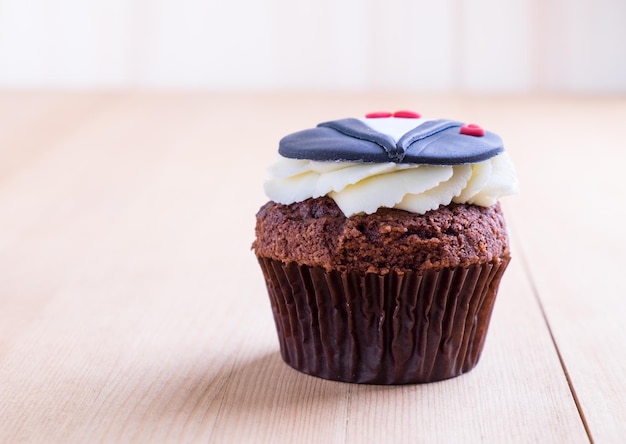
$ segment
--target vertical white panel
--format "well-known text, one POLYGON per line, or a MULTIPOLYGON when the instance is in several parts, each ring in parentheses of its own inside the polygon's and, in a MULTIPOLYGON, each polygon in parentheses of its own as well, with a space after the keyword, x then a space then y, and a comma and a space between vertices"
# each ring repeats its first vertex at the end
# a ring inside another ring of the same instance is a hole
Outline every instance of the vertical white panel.
POLYGON ((412 43, 407 56, 411 61, 409 73, 409 88, 421 91, 450 91, 455 86, 456 70, 460 61, 456 59, 457 53, 455 47, 458 43, 457 14, 454 0, 439 0, 435 2, 426 0, 410 3, 408 26, 410 32, 409 36, 412 43))
POLYGON ((444 90, 450 86, 453 78, 453 63, 451 52, 454 39, 453 30, 453 18, 450 14, 452 0, 437 2, 398 0, 380 1, 334 0, 311 1, 305 0, 278 1, 275 43, 278 49, 280 85, 290 87, 343 89, 444 90))
POLYGON ((608 92, 617 91, 626 92, 626 24, 626 3, 622 0, 556 0, 543 6, 543 29, 546 45, 540 52, 541 64, 543 68, 540 86, 545 90, 584 92, 608 92))
POLYGON ((142 24, 145 31, 142 35, 135 35, 137 56, 143 58, 143 66, 134 67, 132 75, 136 83, 154 87, 199 88, 254 88, 271 86, 273 75, 273 56, 269 41, 271 33, 272 19, 264 1, 226 2, 217 0, 161 0, 142 2, 142 9, 134 8, 133 23, 142 24))
POLYGON ((0 79, 12 86, 95 87, 123 86, 126 80, 126 17, 125 0, 117 0, 86 2, 79 0, 61 0, 53 2, 28 0, 23 2, 2 1, 0 15, 0 79))
POLYGON ((328 31, 327 38, 323 50, 329 52, 330 56, 329 66, 326 67, 327 89, 360 90, 368 86, 369 49, 367 43, 367 36, 371 31, 367 21, 368 13, 365 0, 337 0, 327 2, 327 9, 324 13, 328 18, 327 27, 324 31, 328 31))
MULTIPOLYGON (((349 67, 360 64, 363 56, 359 52, 360 47, 358 43, 352 47, 356 50, 351 52, 349 48, 361 37, 361 30, 359 26, 361 10, 349 6, 333 9, 333 0, 320 0, 315 2, 307 0, 277 0, 273 11, 275 15, 272 43, 276 52, 278 88, 297 89, 315 89, 332 88, 338 84, 348 84, 346 77, 354 73, 349 67), (345 32, 340 31, 343 22, 345 32), (341 40, 343 33, 345 40, 341 40)), ((363 79, 358 76, 352 80, 356 83, 361 83, 363 79)))
POLYGON ((405 89, 411 83, 410 79, 414 59, 419 56, 414 49, 414 36, 413 32, 414 20, 410 11, 410 2, 402 0, 390 0, 383 2, 373 0, 368 3, 368 26, 367 41, 369 52, 368 66, 369 84, 373 89, 405 89))
POLYGON ((386 2, 371 1, 369 34, 370 60, 369 65, 370 85, 376 89, 438 91, 445 90, 452 86, 454 71, 453 47, 455 38, 454 19, 451 0, 434 2, 422 1, 391 0, 386 2))
POLYGON ((49 37, 44 25, 45 21, 43 6, 44 0, 25 0, 20 2, 6 1, 0 1, 0 85, 6 87, 32 85, 37 84, 46 78, 46 69, 42 55, 46 42, 49 37))
POLYGON ((100 87, 123 86, 126 80, 127 16, 126 1, 116 0, 86 2, 82 0, 61 0, 54 2, 45 2, 46 26, 47 39, 44 53, 40 55, 45 61, 47 68, 47 80, 54 86, 100 87))
POLYGON ((533 85, 534 63, 532 56, 533 33, 533 12, 531 0, 462 0, 460 4, 462 19, 461 25, 462 31, 460 44, 462 61, 461 90, 473 92, 498 92, 529 91, 533 85))

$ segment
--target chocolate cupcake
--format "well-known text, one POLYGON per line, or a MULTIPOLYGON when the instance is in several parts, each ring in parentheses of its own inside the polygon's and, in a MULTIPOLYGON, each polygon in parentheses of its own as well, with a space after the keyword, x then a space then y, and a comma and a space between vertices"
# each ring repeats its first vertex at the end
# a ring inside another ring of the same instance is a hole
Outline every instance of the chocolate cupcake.
POLYGON ((286 136, 279 143, 279 158, 272 167, 264 189, 271 200, 258 211, 254 250, 263 271, 273 311, 283 361, 299 371, 327 379, 358 383, 387 384, 423 383, 450 378, 472 370, 480 357, 500 280, 510 260, 507 232, 498 197, 518 191, 515 171, 499 137, 476 126, 448 120, 425 119, 410 111, 370 114, 362 119, 345 119, 323 123, 314 128, 286 136))

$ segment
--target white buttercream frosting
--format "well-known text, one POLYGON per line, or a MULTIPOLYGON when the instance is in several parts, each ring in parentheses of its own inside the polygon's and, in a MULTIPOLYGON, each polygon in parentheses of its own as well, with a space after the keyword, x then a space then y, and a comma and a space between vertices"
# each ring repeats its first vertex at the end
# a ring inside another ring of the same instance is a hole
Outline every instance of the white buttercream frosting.
POLYGON ((377 163, 334 161, 315 161, 280 157, 269 169, 269 178, 265 184, 265 192, 270 199, 280 204, 289 204, 327 195, 332 198, 347 217, 360 213, 372 214, 382 207, 399 209, 421 214, 452 202, 489 206, 494 205, 501 196, 518 193, 518 183, 514 166, 507 153, 503 153, 479 163, 447 166, 393 163, 377 163))

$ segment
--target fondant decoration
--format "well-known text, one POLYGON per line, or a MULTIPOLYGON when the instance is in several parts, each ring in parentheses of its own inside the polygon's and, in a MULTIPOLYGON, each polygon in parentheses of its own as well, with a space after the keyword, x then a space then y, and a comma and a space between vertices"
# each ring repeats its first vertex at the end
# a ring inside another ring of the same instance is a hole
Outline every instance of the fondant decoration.
POLYGON ((393 113, 393 117, 400 118, 414 118, 416 119, 421 117, 422 116, 418 113, 412 111, 406 110, 401 110, 393 113))
POLYGON ((392 117, 393 115, 391 112, 381 111, 377 112, 373 112, 366 114, 366 118, 385 118, 392 117))
MULTIPOLYGON (((304 130, 285 136, 279 143, 279 153, 287 158, 323 161, 391 162, 437 165, 455 165, 480 162, 495 156, 503 151, 503 144, 500 137, 477 126, 465 125, 459 122, 444 119, 434 120, 423 119, 416 117, 417 113, 412 112, 410 119, 415 119, 415 125, 401 136, 394 138, 390 132, 381 132, 380 119, 393 117, 392 113, 377 112, 366 115, 368 119, 377 119, 376 129, 367 125, 367 119, 361 120, 350 118, 321 123, 315 128, 304 130)), ((397 112, 396 118, 404 118, 405 112, 397 112)), ((396 119, 390 118, 390 127, 396 119)))
POLYGON ((461 127, 460 132, 460 134, 478 137, 483 137, 485 134, 485 130, 478 125, 476 124, 469 124, 461 127))

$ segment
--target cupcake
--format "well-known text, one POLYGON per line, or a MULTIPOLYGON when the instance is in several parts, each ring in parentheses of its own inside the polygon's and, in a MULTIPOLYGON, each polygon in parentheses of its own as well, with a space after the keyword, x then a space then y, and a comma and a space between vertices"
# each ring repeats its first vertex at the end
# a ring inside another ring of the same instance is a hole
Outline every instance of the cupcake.
POLYGON ((477 125, 442 119, 427 119, 407 110, 394 113, 371 113, 362 118, 337 119, 287 136, 280 141, 277 160, 270 168, 265 191, 270 200, 256 214, 256 237, 252 247, 262 269, 272 308, 283 361, 298 371, 326 379, 356 383, 385 384, 425 383, 458 376, 472 369, 479 361, 501 277, 511 258, 505 222, 498 198, 518 191, 515 171, 499 137, 477 125))

